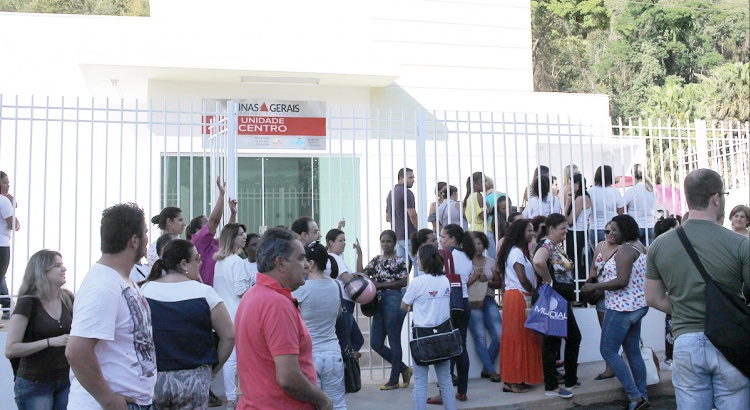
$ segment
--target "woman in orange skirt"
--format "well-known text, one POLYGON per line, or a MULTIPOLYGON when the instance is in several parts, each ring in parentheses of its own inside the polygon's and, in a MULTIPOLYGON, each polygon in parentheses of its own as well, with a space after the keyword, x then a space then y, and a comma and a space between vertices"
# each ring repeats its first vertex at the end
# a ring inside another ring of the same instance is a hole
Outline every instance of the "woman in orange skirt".
POLYGON ((543 379, 541 351, 538 334, 525 328, 527 300, 537 283, 529 254, 528 245, 534 234, 533 227, 529 219, 522 219, 513 222, 506 233, 504 242, 498 252, 497 271, 504 274, 505 290, 503 305, 500 375, 505 383, 503 392, 523 393, 528 392, 530 385, 541 383, 543 379))

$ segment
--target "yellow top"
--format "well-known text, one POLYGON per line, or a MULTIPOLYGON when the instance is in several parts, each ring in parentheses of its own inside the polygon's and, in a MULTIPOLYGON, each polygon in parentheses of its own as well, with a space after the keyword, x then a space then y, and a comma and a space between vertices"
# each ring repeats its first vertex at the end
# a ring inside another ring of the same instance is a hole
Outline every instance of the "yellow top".
POLYGON ((484 218, 479 216, 485 209, 479 204, 478 197, 478 193, 474 192, 468 197, 464 213, 471 227, 471 230, 475 231, 484 232, 484 218))

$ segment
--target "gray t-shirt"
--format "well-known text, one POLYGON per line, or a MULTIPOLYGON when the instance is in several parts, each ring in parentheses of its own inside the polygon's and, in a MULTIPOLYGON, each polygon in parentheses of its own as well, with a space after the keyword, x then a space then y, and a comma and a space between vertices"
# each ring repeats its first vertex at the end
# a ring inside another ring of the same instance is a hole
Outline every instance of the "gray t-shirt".
POLYGON ((404 201, 406 201, 406 209, 415 209, 415 200, 414 195, 411 190, 405 188, 405 184, 397 184, 394 188, 388 195, 386 199, 386 213, 391 215, 391 221, 393 229, 396 232, 398 240, 404 240, 412 235, 417 229, 407 217, 408 233, 404 228, 404 201), (406 200, 404 194, 406 191, 406 200), (392 213, 392 204, 394 211, 392 213), (393 194, 393 200, 391 197, 393 194))
POLYGON ((336 320, 339 313, 340 302, 339 287, 336 281, 332 279, 322 279, 312 280, 308 279, 305 284, 293 292, 292 296, 297 299, 303 320, 307 327, 313 341, 313 353, 326 352, 341 352, 335 329, 336 320))
MULTIPOLYGON (((675 230, 671 230, 658 237, 650 247, 647 254, 647 266, 646 279, 663 280, 672 306, 673 334, 675 338, 686 333, 703 332, 705 327, 705 282, 684 248, 675 230)), ((706 270, 713 279, 728 286, 741 296, 743 283, 750 283, 750 242, 747 238, 737 234, 710 221, 689 219, 683 226, 685 232, 706 270)))

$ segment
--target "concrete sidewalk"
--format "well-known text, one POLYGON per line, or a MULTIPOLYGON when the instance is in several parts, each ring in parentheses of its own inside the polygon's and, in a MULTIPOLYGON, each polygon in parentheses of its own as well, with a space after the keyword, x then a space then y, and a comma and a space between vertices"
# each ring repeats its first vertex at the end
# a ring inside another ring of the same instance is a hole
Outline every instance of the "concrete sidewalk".
MULTIPOLYGON (((458 402, 458 409, 488 410, 493 409, 563 409, 599 403, 608 403, 619 400, 628 400, 619 381, 615 378, 599 382, 593 380, 604 368, 604 361, 580 364, 578 374, 582 387, 573 391, 575 395, 571 400, 545 396, 543 384, 533 386, 527 394, 502 393, 503 383, 493 383, 486 379, 470 379, 467 394, 469 400, 465 402, 458 402)), ((382 382, 377 383, 365 381, 360 392, 347 395, 347 405, 350 410, 405 410, 413 408, 412 402, 413 382, 408 388, 388 391, 379 391, 382 382)), ((671 379, 672 375, 671 368, 662 364, 660 383, 648 387, 650 397, 675 395, 671 379)), ((428 387, 428 396, 436 395, 439 391, 435 383, 430 383, 428 387)), ((428 409, 440 409, 443 407, 428 405, 428 409)))

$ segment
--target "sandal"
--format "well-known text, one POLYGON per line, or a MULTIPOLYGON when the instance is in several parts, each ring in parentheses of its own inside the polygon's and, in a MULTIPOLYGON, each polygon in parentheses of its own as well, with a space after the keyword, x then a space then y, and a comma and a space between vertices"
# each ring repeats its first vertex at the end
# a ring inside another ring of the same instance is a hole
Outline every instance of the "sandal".
POLYGON ((519 384, 511 384, 505 383, 504 387, 503 388, 503 392, 518 393, 525 393, 529 391, 528 389, 519 384))
POLYGON ((399 384, 397 383, 390 384, 392 383, 390 382, 386 383, 386 384, 381 386, 380 389, 382 391, 390 390, 394 390, 399 388, 399 384))
POLYGON ((408 388, 410 384, 410 380, 413 374, 413 368, 410 366, 408 366, 403 369, 401 373, 403 381, 403 384, 400 385, 401 388, 408 388))
POLYGON ((494 383, 498 383, 502 382, 502 379, 498 373, 494 372, 489 375, 489 377, 490 381, 494 383))

